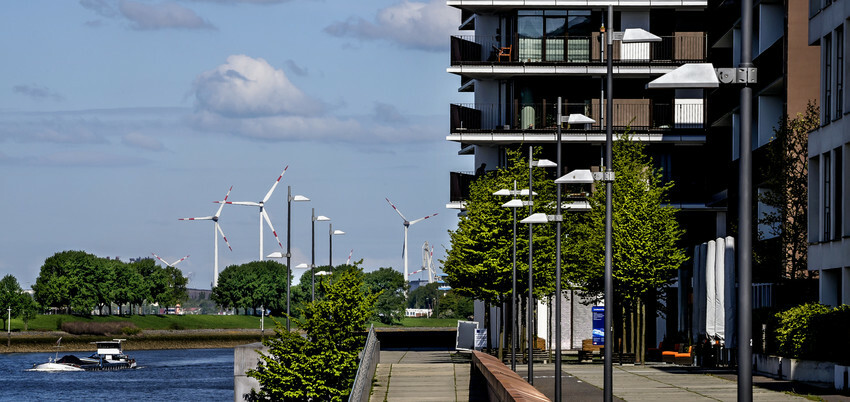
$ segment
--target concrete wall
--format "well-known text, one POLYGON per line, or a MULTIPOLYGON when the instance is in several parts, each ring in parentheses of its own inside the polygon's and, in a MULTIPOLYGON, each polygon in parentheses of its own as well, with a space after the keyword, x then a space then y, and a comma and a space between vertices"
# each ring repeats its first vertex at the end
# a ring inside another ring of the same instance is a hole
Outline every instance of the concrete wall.
POLYGON ((238 346, 234 348, 234 401, 244 401, 243 395, 250 392, 251 389, 259 389, 259 384, 257 380, 246 376, 247 370, 256 368, 260 360, 259 354, 257 352, 258 349, 264 353, 268 353, 268 348, 258 342, 250 344, 238 346))

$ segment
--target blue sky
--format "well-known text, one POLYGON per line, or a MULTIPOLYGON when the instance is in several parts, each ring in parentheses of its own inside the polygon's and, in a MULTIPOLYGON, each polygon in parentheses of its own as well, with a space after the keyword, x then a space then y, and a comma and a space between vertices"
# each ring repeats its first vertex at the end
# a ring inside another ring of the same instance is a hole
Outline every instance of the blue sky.
MULTIPOLYGON (((410 227, 410 271, 421 265, 421 246, 426 241, 436 246, 434 259, 442 259, 457 218, 454 210, 447 210, 450 171, 474 171, 470 158, 455 155, 460 145, 446 142, 449 103, 469 102, 468 95, 456 93, 460 79, 447 73, 449 37, 460 23, 459 11, 445 6, 443 1, 186 0, 182 1, 81 0, 77 1, 30 0, 6 3, 0 21, 0 145, 2 231, 0 235, 0 275, 13 274, 25 289, 33 284, 44 259, 61 250, 83 250, 100 256, 143 257, 153 252, 170 261, 192 255, 177 267, 192 275, 191 287, 207 288, 212 279, 213 251, 211 222, 182 222, 178 218, 212 215, 230 185, 232 201, 260 201, 286 165, 290 167, 265 208, 286 247, 286 185, 313 201, 293 204, 292 229, 293 265, 310 261, 310 208, 331 218, 334 228, 348 233, 334 238, 334 263, 343 263, 353 248, 353 260, 363 259, 367 270, 391 266, 401 271, 402 221, 383 198, 388 197, 411 220, 437 212, 438 216, 410 227)), ((220 268, 258 259, 258 208, 227 205, 219 221, 234 251, 220 242, 220 268)), ((316 264, 328 264, 328 223, 316 223, 316 264)), ((269 229, 265 229, 264 254, 280 250, 269 229)))

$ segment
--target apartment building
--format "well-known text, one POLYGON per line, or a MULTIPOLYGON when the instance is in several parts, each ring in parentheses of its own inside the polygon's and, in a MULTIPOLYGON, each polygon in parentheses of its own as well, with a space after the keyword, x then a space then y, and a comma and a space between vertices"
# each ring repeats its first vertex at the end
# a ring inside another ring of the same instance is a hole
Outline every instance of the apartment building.
MULTIPOLYGON (((679 218, 688 230, 686 244, 717 236, 718 215, 724 216, 725 206, 710 206, 710 194, 706 185, 715 157, 706 152, 707 132, 706 96, 703 90, 645 89, 648 82, 686 63, 707 62, 708 56, 706 1, 676 0, 608 1, 560 0, 519 1, 515 0, 448 0, 447 4, 463 11, 460 28, 465 34, 451 37, 451 60, 447 71, 460 77, 458 91, 470 93, 470 103, 450 105, 450 131, 446 139, 459 144, 458 155, 469 155, 474 168, 494 169, 506 165, 505 149, 532 145, 542 148, 545 158, 555 160, 557 97, 563 99, 562 114, 583 114, 596 122, 562 128, 562 174, 575 169, 593 168, 603 164, 606 119, 611 119, 616 137, 627 130, 634 139, 648 143, 648 151, 664 173, 664 178, 678 183, 670 199, 683 211, 679 218), (619 33, 628 28, 640 28, 660 37, 661 41, 642 43, 622 43, 619 33), (605 117, 605 97, 606 59, 613 58, 613 114, 605 117), (603 30, 614 37, 613 54, 607 55, 601 41, 603 30), (613 4, 613 21, 607 21, 607 6, 613 4)), ((474 177, 472 173, 452 172, 451 177, 451 201, 446 207, 462 210, 469 184, 474 177)), ((582 335, 573 335, 564 327, 565 348, 573 347, 582 335)), ((540 334, 548 333, 545 324, 537 329, 540 334)), ((662 327, 656 335, 660 338, 668 331, 662 327)), ((564 317, 564 326, 570 325, 571 317, 564 317)))
POLYGON ((850 150, 850 121, 848 117, 847 98, 843 85, 847 78, 847 70, 844 60, 846 49, 846 37, 845 28, 850 20, 850 5, 847 1, 811 0, 809 4, 808 43, 820 46, 820 68, 809 72, 819 78, 820 117, 821 127, 810 135, 808 144, 809 156, 809 235, 808 270, 820 272, 819 298, 822 303, 834 306, 850 303, 850 217, 850 211, 846 194, 850 181, 850 166, 847 162, 850 150))

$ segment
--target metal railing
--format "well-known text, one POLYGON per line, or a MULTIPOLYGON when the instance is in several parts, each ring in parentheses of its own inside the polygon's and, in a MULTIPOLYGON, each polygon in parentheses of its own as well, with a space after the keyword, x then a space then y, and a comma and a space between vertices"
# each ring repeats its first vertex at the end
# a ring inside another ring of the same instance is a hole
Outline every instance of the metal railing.
POLYGON ((348 400, 355 402, 367 402, 370 397, 372 382, 377 366, 380 360, 380 344, 375 333, 374 326, 370 326, 365 345, 361 353, 360 360, 355 378, 350 395, 348 400))
MULTIPOLYGON (((550 131, 556 127, 556 105, 551 103, 522 104, 517 102, 512 105, 488 104, 451 104, 450 109, 450 129, 452 133, 467 131, 550 131)), ((704 127, 705 117, 705 105, 701 100, 692 101, 676 100, 672 103, 657 103, 648 99, 614 99, 612 118, 615 130, 623 130, 627 128, 638 131, 681 129, 699 129, 704 127)), ((603 131, 605 127, 603 102, 594 100, 581 103, 568 103, 563 105, 562 115, 577 113, 585 115, 596 121, 595 123, 566 126, 562 126, 565 131, 603 131)))
MULTIPOLYGON (((539 38, 514 37, 510 42, 502 42, 497 36, 477 36, 467 35, 451 37, 451 65, 473 64, 526 63, 585 64, 605 64, 600 54, 600 35, 596 33, 592 36, 566 36, 539 38), (510 57, 498 57, 501 49, 510 47, 510 57)), ((705 62, 707 55, 707 35, 703 32, 680 32, 673 36, 664 36, 660 42, 644 43, 625 43, 614 41, 613 59, 615 64, 678 64, 688 62, 705 62)))
POLYGON ((450 202, 459 202, 469 200, 469 189, 471 184, 475 178, 474 174, 467 172, 450 172, 450 202))

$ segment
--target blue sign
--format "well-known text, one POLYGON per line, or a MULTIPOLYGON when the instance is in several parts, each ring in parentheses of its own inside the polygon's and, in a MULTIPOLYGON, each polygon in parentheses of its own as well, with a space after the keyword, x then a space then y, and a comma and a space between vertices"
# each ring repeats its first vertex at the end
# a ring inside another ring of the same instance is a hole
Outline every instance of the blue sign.
POLYGON ((593 306, 592 309, 592 320, 593 324, 592 333, 592 341, 593 345, 604 345, 604 339, 605 333, 604 329, 605 321, 605 308, 601 307, 593 306))

